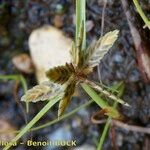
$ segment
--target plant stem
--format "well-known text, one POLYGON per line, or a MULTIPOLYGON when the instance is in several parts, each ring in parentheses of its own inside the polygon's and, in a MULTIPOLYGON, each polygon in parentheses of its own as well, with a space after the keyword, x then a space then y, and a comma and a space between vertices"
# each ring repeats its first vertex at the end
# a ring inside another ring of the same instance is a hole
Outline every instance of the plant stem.
MULTIPOLYGON (((111 117, 108 117, 108 118, 105 125, 104 129, 102 133, 102 137, 101 135, 100 140, 97 147, 97 150, 102 150, 102 147, 107 134, 109 127, 111 119, 111 117)), ((117 104, 117 102, 114 102, 115 107, 114 105, 113 108, 116 108, 117 104)))
MULTIPOLYGON (((25 79, 22 75, 20 75, 20 79, 22 86, 24 90, 24 95, 27 91, 27 83, 25 79)), ((26 101, 26 112, 28 115, 29 111, 29 102, 26 101)))
POLYGON ((79 34, 82 23, 83 23, 84 27, 84 34, 83 32, 84 36, 82 45, 82 49, 85 50, 86 46, 86 23, 85 25, 86 19, 85 13, 86 11, 86 0, 76 0, 76 38, 75 39, 77 43, 77 39, 79 36, 79 34))
POLYGON ((121 115, 116 108, 114 108, 106 102, 108 101, 100 97, 102 96, 98 94, 87 84, 83 83, 82 86, 82 87, 93 100, 102 108, 103 111, 104 109, 105 113, 103 114, 113 118, 118 119, 120 119, 122 116, 121 115))
POLYGON ((43 125, 36 127, 33 128, 29 131, 34 131, 47 127, 56 123, 71 116, 72 115, 77 112, 81 109, 86 107, 90 105, 93 101, 94 100, 91 100, 82 105, 78 107, 72 111, 60 117, 58 121, 58 119, 54 119, 54 120, 47 123, 43 125))
MULTIPOLYGON (((87 102, 78 107, 70 112, 67 113, 63 115, 59 118, 59 121, 58 118, 55 119, 46 123, 43 125, 37 126, 35 127, 30 129, 30 131, 35 131, 48 127, 61 121, 62 120, 63 120, 70 117, 71 116, 83 108, 85 108, 89 106, 89 105, 95 101, 91 100, 87 102)), ((0 134, 9 133, 19 133, 20 131, 21 130, 13 131, 1 131, 0 129, 0 134)))
MULTIPOLYGON (((102 147, 107 134, 109 127, 111 119, 111 117, 108 117, 108 118, 105 125, 102 135, 100 138, 100 140, 97 147, 97 150, 102 150, 102 147)), ((121 81, 120 84, 114 85, 112 88, 112 90, 116 91, 118 88, 119 90, 118 96, 120 97, 123 95, 124 89, 124 83, 123 85, 121 81)), ((114 108, 116 108, 118 103, 116 102, 114 102, 113 107, 114 108)))
MULTIPOLYGON (((12 142, 17 142, 25 133, 29 131, 32 126, 45 114, 53 105, 59 101, 61 96, 60 95, 50 100, 40 111, 24 128, 20 131, 20 133, 10 142, 14 143, 12 142)), ((13 145, 9 144, 2 150, 7 150, 13 145)))
MULTIPOLYGON (((17 81, 21 82, 24 92, 24 95, 26 93, 27 89, 27 83, 25 79, 22 75, 0 75, 0 80, 19 80, 17 81)), ((29 110, 29 105, 27 101, 26 103, 26 111, 28 114, 29 110)))
POLYGON ((0 75, 0 80, 18 80, 18 75, 0 75))
POLYGON ((150 28, 150 22, 144 13, 138 1, 139 0, 133 0, 135 6, 138 12, 146 25, 146 26, 150 28))

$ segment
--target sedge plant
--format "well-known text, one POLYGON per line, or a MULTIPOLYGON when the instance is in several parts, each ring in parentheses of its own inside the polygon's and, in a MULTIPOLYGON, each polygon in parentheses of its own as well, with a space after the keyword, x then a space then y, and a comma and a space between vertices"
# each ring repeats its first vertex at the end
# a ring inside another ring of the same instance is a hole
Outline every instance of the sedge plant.
MULTIPOLYGON (((84 90, 101 108, 106 110, 106 115, 119 120, 121 116, 117 109, 111 106, 107 101, 102 99, 97 93, 99 93, 107 98, 111 99, 115 101, 124 105, 129 106, 128 104, 121 99, 110 90, 106 87, 100 84, 98 84, 92 81, 88 80, 88 75, 93 72, 94 67, 98 65, 100 61, 103 57, 113 45, 117 39, 119 31, 117 30, 111 31, 106 34, 97 41, 92 43, 87 49, 86 46, 86 39, 85 16, 85 12, 86 0, 76 0, 76 35, 75 39, 72 43, 72 47, 70 51, 71 56, 72 60, 71 63, 67 63, 64 65, 55 67, 47 71, 46 74, 49 80, 48 82, 43 82, 42 84, 38 85, 27 91, 25 95, 21 99, 22 101, 29 102, 35 102, 48 100, 48 102, 39 112, 16 136, 10 143, 16 142, 36 124, 44 114, 50 110, 57 102, 59 102, 58 115, 59 120, 63 114, 68 106, 74 93, 77 86, 81 86, 84 90)), ((12 145, 10 144, 3 148, 3 150, 8 150, 12 145)))

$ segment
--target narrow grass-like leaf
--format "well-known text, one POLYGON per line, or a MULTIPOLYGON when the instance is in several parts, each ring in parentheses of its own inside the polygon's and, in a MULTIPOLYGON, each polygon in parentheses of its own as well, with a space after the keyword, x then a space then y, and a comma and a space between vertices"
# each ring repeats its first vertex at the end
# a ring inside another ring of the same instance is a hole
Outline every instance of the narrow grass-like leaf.
POLYGON ((86 79, 86 83, 87 83, 93 88, 97 91, 99 92, 108 98, 109 98, 115 101, 119 102, 119 103, 129 107, 130 105, 117 96, 112 93, 104 88, 103 87, 103 86, 97 84, 91 81, 87 80, 86 79))
MULTIPOLYGON (((108 117, 108 118, 105 125, 104 129, 100 138, 97 148, 97 150, 102 150, 102 147, 107 134, 109 128, 110 120, 111 122, 111 117, 108 117)), ((124 91, 124 86, 123 82, 119 82, 121 83, 115 84, 115 85, 111 87, 112 91, 112 92, 117 90, 118 92, 118 96, 121 97, 124 91)), ((118 107, 117 106, 117 102, 114 102, 113 107, 114 108, 118 107)))
POLYGON ((69 117, 79 111, 80 109, 85 108, 90 105, 90 104, 94 102, 95 101, 91 100, 89 101, 84 104, 83 104, 80 106, 76 108, 70 112, 67 113, 59 117, 59 119, 57 118, 53 120, 48 122, 43 125, 32 128, 30 131, 35 131, 40 129, 45 128, 56 123, 69 117))
MULTIPOLYGON (((25 79, 22 75, 20 75, 20 79, 22 86, 24 90, 24 94, 26 94, 28 87, 27 88, 27 83, 25 79)), ((29 113, 29 104, 26 100, 26 112, 29 113)))
MULTIPOLYGON (((72 110, 72 111, 65 114, 59 117, 59 118, 60 119, 56 118, 53 120, 46 123, 42 125, 37 126, 30 129, 30 131, 35 131, 48 127, 61 121, 62 120, 63 120, 70 117, 74 114, 76 113, 83 108, 85 108, 89 106, 91 106, 89 105, 95 101, 91 100, 89 101, 84 104, 83 104, 80 106, 72 110)), ((15 131, 8 131, 8 133, 18 133, 21 131, 19 130, 15 131)), ((0 134, 7 133, 5 131, 1 131, 0 129, 0 134)))
POLYGON ((146 26, 150 29, 150 21, 146 16, 139 3, 138 0, 133 0, 135 6, 139 14, 143 20, 146 26))
MULTIPOLYGON (((24 95, 27 91, 27 83, 25 79, 22 75, 0 75, 0 80, 16 80, 20 82, 21 82, 24 92, 24 95)), ((26 111, 28 114, 29 110, 29 105, 27 101, 26 103, 26 111)))
POLYGON ((84 83, 83 82, 82 87, 91 98, 101 107, 103 112, 104 112, 104 115, 110 116, 116 119, 121 119, 122 117, 120 113, 119 113, 117 109, 115 109, 108 104, 107 101, 102 99, 90 86, 87 86, 89 85, 84 83))
MULTIPOLYGON (((30 130, 30 129, 43 115, 54 105, 59 101, 62 96, 63 95, 58 95, 58 96, 50 100, 49 101, 40 111, 26 126, 21 130, 19 134, 17 134, 17 135, 11 142, 11 143, 16 142, 26 133, 30 130)), ((10 147, 11 149, 11 146, 13 145, 9 144, 2 150, 8 150, 10 147)))
POLYGON ((85 83, 82 83, 81 85, 82 87, 91 98, 102 108, 109 107, 109 103, 108 105, 107 101, 103 100, 92 88, 85 83))

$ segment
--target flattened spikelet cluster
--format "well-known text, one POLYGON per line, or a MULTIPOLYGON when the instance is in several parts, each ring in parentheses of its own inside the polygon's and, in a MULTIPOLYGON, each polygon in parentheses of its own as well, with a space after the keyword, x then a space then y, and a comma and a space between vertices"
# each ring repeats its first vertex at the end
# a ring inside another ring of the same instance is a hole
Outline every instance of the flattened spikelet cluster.
POLYGON ((111 48, 118 37, 118 30, 115 30, 110 32, 106 34, 97 41, 91 44, 87 49, 83 51, 82 48, 82 43, 84 30, 82 25, 78 39, 75 45, 73 41, 72 47, 70 52, 72 60, 72 62, 68 64, 67 62, 66 65, 55 67, 51 69, 48 70, 46 74, 49 79, 51 84, 45 84, 38 85, 27 91, 27 92, 22 98, 23 101, 34 102, 36 102, 40 100, 44 100, 49 99, 61 93, 62 97, 62 98, 59 104, 58 115, 60 116, 64 112, 68 105, 74 93, 77 84, 84 81, 83 79, 87 77, 88 74, 92 71, 94 67, 98 65, 100 61, 108 51, 111 48), (79 80, 82 79, 81 81, 79 80))

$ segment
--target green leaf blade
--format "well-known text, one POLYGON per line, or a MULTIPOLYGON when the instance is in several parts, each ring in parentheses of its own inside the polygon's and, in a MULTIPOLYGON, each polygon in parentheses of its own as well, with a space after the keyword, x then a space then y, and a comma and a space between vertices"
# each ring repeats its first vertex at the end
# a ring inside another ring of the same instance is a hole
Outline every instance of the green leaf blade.
POLYGON ((82 83, 81 85, 82 87, 91 98, 102 108, 109 107, 109 104, 98 95, 92 88, 85 83, 82 83))

